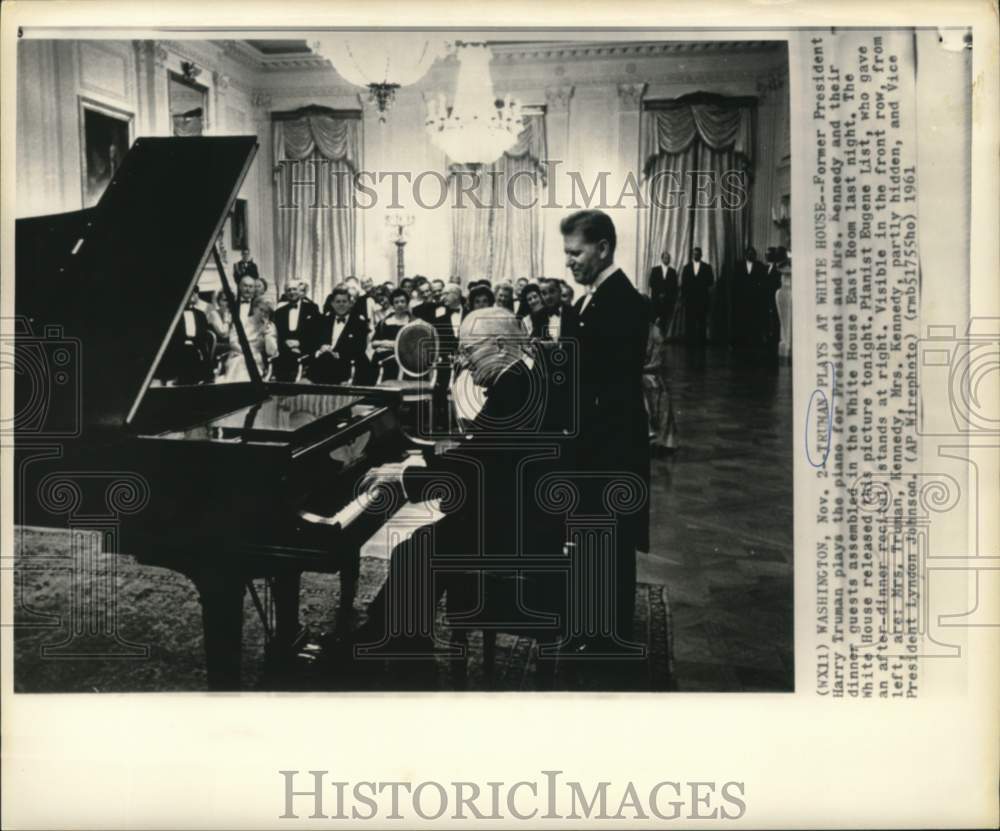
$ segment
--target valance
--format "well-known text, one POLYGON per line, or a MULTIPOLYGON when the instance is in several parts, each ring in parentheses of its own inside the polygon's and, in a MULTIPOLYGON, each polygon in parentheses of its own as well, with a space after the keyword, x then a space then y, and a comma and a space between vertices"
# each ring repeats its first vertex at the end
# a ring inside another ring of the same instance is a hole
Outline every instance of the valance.
POLYGON ((317 150, 326 159, 345 162, 354 172, 358 171, 361 161, 361 121, 353 116, 340 118, 335 115, 311 114, 294 119, 278 120, 274 121, 274 151, 276 164, 286 160, 302 160, 308 158, 317 150))
POLYGON ((744 105, 727 105, 723 103, 682 103, 677 106, 659 110, 647 110, 643 112, 640 157, 643 161, 643 175, 648 176, 656 159, 663 153, 676 154, 683 153, 697 137, 710 148, 717 151, 732 150, 748 166, 751 160, 752 134, 752 108, 744 105))

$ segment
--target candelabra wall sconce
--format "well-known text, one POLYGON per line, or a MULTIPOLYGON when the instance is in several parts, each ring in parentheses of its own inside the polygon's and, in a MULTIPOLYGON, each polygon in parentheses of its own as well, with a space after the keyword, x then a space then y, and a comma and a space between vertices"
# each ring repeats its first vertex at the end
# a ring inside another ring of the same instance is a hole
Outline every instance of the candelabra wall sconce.
POLYGON ((405 257, 404 252, 407 241, 407 229, 413 224, 415 217, 411 214, 392 213, 386 216, 386 225, 395 231, 393 242, 396 247, 396 266, 397 280, 402 280, 405 275, 405 257))
POLYGON ((201 73, 203 71, 197 65, 189 61, 185 61, 181 63, 181 68, 184 79, 189 82, 194 82, 201 73))

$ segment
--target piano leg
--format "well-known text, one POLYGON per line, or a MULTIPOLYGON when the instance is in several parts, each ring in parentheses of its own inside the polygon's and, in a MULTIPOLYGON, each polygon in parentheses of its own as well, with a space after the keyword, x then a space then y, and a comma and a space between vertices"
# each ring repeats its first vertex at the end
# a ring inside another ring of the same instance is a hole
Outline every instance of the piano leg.
POLYGON ((242 646, 244 580, 239 574, 217 570, 204 570, 189 575, 198 590, 202 606, 207 677, 209 689, 215 691, 239 690, 242 646))
POLYGON ((336 615, 336 623, 335 630, 339 635, 349 631, 353 615, 353 609, 360 572, 360 552, 350 558, 350 562, 341 569, 341 596, 336 615))
POLYGON ((282 574, 274 578, 271 584, 271 591, 274 604, 275 618, 275 643, 279 650, 287 653, 291 651, 304 634, 299 617, 299 608, 301 573, 282 574))

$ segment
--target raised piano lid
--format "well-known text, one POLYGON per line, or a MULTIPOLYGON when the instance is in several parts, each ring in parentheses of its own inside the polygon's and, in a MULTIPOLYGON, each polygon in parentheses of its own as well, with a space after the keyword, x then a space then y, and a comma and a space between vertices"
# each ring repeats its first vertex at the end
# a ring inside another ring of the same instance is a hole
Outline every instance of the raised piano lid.
MULTIPOLYGON (((135 418, 158 361, 222 229, 257 150, 256 136, 142 138, 135 140, 95 208, 73 214, 17 221, 16 315, 30 319, 33 338, 59 337, 77 347, 78 395, 82 431, 128 426, 135 418), (41 261, 30 254, 47 245, 55 246, 41 261)), ((239 384, 247 397, 259 397, 264 391, 239 384)))

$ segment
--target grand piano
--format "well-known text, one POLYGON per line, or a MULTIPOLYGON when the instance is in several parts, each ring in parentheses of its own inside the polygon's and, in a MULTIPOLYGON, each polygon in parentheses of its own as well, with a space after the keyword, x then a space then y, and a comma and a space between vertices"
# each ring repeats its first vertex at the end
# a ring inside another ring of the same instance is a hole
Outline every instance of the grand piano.
POLYGON ((416 451, 400 424, 400 392, 381 388, 268 383, 262 378, 236 315, 248 382, 159 385, 156 369, 207 264, 214 261, 231 306, 235 300, 216 243, 257 150, 255 137, 139 138, 125 157, 98 204, 89 210, 18 220, 16 231, 16 274, 15 401, 16 523, 63 528, 116 506, 114 534, 105 540, 141 563, 175 569, 192 579, 202 603, 208 683, 211 689, 238 689, 245 594, 248 590, 265 622, 269 654, 293 654, 301 631, 298 615, 299 578, 303 570, 341 574, 341 622, 350 610, 359 570, 360 546, 390 517, 400 501, 357 489, 369 468, 416 451), (265 593, 253 588, 264 577, 265 593))

